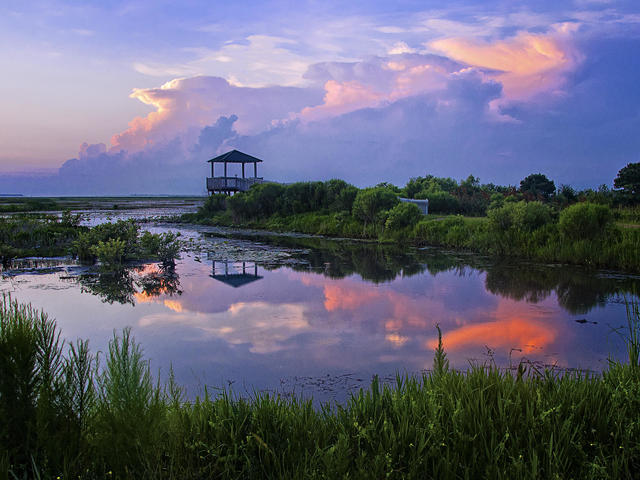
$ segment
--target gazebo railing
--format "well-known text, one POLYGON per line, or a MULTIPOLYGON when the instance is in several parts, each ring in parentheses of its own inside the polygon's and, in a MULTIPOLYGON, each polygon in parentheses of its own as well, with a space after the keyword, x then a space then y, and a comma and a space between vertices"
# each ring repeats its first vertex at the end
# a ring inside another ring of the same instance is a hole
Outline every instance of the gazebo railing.
POLYGON ((263 178, 258 177, 248 178, 241 178, 233 176, 235 177, 207 177, 207 190, 212 191, 247 191, 253 185, 263 183, 263 178))

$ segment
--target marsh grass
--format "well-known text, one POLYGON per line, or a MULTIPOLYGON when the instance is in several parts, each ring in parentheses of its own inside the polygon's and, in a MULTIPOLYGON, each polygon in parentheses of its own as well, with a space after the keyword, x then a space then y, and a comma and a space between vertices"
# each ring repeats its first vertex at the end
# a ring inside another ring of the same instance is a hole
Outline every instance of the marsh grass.
POLYGON ((40 312, 4 297, 0 309, 0 478, 133 478, 137 479, 272 478, 432 478, 444 479, 635 478, 640 470, 640 376, 637 362, 640 315, 637 304, 629 306, 629 363, 614 362, 601 374, 518 369, 516 373, 490 366, 473 366, 463 373, 450 368, 440 333, 432 371, 419 377, 398 377, 393 387, 374 378, 369 389, 360 390, 343 405, 326 405, 315 409, 311 401, 259 393, 250 398, 240 398, 225 390, 213 398, 206 389, 204 395, 188 403, 172 375, 164 386, 153 380, 150 364, 128 329, 114 335, 100 363, 89 353, 87 342, 79 341, 66 349, 53 322, 40 312))

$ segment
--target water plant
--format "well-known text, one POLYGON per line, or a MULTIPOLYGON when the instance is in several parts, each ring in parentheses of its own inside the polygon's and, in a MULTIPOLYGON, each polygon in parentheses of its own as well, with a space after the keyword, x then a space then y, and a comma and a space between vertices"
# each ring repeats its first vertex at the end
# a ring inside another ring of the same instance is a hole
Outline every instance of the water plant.
POLYGON ((419 376, 398 376, 392 386, 374 377, 369 388, 358 391, 344 405, 324 405, 316 409, 310 400, 258 393, 248 399, 225 391, 214 397, 207 391, 189 402, 171 374, 165 387, 152 377, 150 364, 128 329, 114 334, 102 363, 90 354, 87 343, 80 341, 65 349, 55 325, 46 315, 4 296, 0 310, 0 478, 134 478, 138 479, 267 478, 488 478, 523 479, 552 478, 636 478, 640 467, 640 385, 637 344, 640 313, 635 303, 628 310, 630 335, 629 362, 612 362, 602 374, 524 369, 513 372, 490 365, 476 365, 463 372, 448 367, 446 345, 439 328, 432 371, 419 376))

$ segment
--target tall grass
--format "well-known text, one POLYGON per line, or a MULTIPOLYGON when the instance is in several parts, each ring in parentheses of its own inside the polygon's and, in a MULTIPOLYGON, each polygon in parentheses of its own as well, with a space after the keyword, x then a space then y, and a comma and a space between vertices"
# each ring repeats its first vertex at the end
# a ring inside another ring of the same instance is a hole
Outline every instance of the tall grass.
POLYGON ((419 377, 398 377, 393 387, 374 378, 370 388, 352 396, 346 404, 314 408, 311 401, 259 394, 251 398, 238 398, 226 391, 213 398, 209 393, 188 403, 172 376, 164 387, 154 382, 150 366, 128 329, 114 336, 102 363, 90 355, 86 342, 75 343, 65 351, 52 319, 5 296, 0 307, 0 478, 133 478, 137 479, 272 478, 493 478, 518 479, 557 478, 636 478, 640 467, 640 379, 637 361, 637 343, 640 318, 637 303, 628 310, 631 343, 628 363, 612 362, 600 376, 583 373, 526 372, 522 366, 516 374, 493 367, 476 366, 463 373, 449 368, 441 335, 432 371, 419 377))

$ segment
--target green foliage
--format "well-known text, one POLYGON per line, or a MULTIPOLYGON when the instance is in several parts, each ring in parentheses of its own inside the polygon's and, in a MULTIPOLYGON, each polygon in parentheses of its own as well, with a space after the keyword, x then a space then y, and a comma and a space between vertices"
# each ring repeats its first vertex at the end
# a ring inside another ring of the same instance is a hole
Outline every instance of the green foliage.
POLYGON ((144 360, 141 348, 130 335, 130 329, 126 328, 120 337, 115 334, 110 342, 104 371, 97 377, 98 402, 95 417, 95 436, 93 440, 105 468, 119 475, 137 477, 143 473, 138 468, 152 468, 160 458, 159 444, 160 434, 165 407, 162 402, 160 389, 153 385, 148 361, 144 360))
POLYGON ((443 191, 439 191, 428 194, 424 194, 424 198, 428 198, 429 202, 429 212, 434 214, 438 213, 443 214, 460 212, 460 202, 458 198, 447 192, 443 191))
POLYGON ((494 230, 500 232, 504 232, 512 228, 525 232, 532 232, 542 227, 552 220, 550 207, 539 202, 526 202, 523 201, 515 203, 507 203, 496 209, 488 211, 489 226, 494 230))
MULTIPOLYGON (((6 452, 7 468, 15 474, 31 478, 40 473, 37 468, 60 472, 64 467, 73 468, 86 459, 83 453, 78 451, 86 440, 85 431, 92 407, 93 361, 89 354, 86 342, 79 342, 71 345, 67 358, 63 358, 63 343, 54 321, 29 306, 21 305, 4 295, 0 304, 0 398, 0 452, 6 452)), ((0 476, 6 477, 9 472, 0 470, 0 476)))
POLYGON ((633 203, 637 203, 640 199, 640 162, 629 163, 619 171, 614 181, 614 187, 622 192, 633 203))
POLYGON ((105 268, 116 268, 121 266, 124 260, 126 243, 118 238, 113 238, 106 241, 107 242, 100 241, 95 245, 90 248, 90 253, 98 259, 105 268))
POLYGON ((559 222, 558 226, 561 233, 567 238, 573 240, 578 240, 593 239, 605 235, 612 223, 613 219, 612 212, 607 206, 588 203, 581 203, 572 205, 560 213, 559 222))
POLYGON ((555 191, 555 186, 554 182, 541 173, 532 174, 523 179, 520 183, 520 190, 523 194, 527 194, 533 199, 548 200, 555 191))
POLYGON ((46 256, 61 255, 67 253, 67 250, 80 233, 86 228, 75 225, 70 225, 69 222, 75 223, 75 219, 70 220, 65 217, 61 219, 55 216, 27 215, 18 214, 7 217, 0 218, 0 260, 6 264, 12 257, 37 255, 46 256))
POLYGON ((210 216, 221 212, 226 209, 226 202, 227 196, 223 194, 215 194, 208 196, 204 203, 198 210, 198 214, 202 216, 210 216))
POLYGON ((422 214, 418 206, 414 204, 406 202, 401 202, 394 206, 389 212, 385 225, 386 229, 393 231, 397 231, 409 227, 413 227, 421 219, 422 214))
POLYGON ((390 189, 383 187, 374 187, 361 190, 357 194, 353 203, 352 214, 364 223, 365 227, 369 224, 374 224, 381 219, 381 214, 386 211, 394 207, 399 201, 397 196, 390 189))
MULTIPOLYGON (((446 339, 438 328, 432 372, 418 377, 397 377, 392 386, 374 377, 370 387, 352 395, 345 405, 314 407, 311 402, 257 393, 251 398, 235 398, 225 391, 213 398, 207 393, 189 403, 171 375, 164 389, 152 379, 149 363, 127 329, 112 338, 103 368, 90 356, 85 342, 76 343, 65 358, 57 341, 55 325, 29 308, 6 302, 0 310, 0 359, 3 372, 12 371, 16 375, 0 377, 0 406, 3 420, 0 424, 0 475, 5 478, 125 478, 154 479, 249 478, 477 478, 531 479, 546 478, 636 478, 640 459, 640 375, 636 353, 630 350, 630 364, 611 362, 602 375, 530 369, 522 363, 514 373, 490 366, 473 366, 463 373, 450 368, 445 354, 446 339)), ((640 319, 637 307, 628 310, 636 341, 640 319)))

